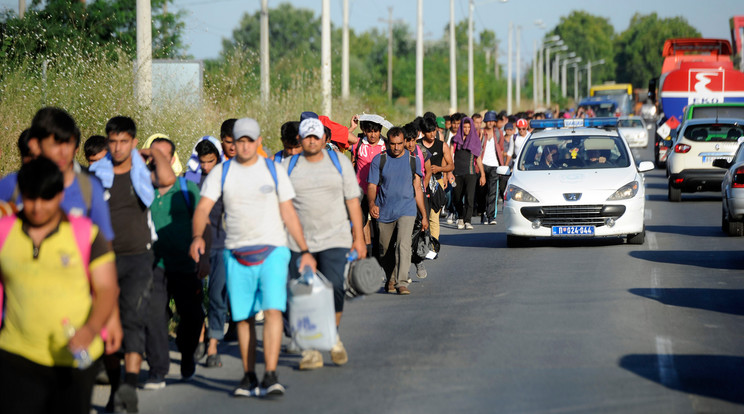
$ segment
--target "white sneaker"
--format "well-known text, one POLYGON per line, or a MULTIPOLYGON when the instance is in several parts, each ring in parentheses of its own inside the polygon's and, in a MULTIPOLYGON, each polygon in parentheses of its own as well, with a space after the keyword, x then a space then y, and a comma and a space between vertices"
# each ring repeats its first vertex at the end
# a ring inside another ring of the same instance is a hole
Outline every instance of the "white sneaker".
POLYGON ((497 220, 496 219, 492 219, 488 224, 490 225, 494 225, 498 224, 497 220))
POLYGON ((458 219, 457 222, 457 228, 459 229, 463 229, 465 228, 464 219, 458 219))
POLYGON ((453 224, 454 220, 454 214, 450 213, 447 217, 446 221, 448 225, 449 224, 453 224))
POLYGON ((299 364, 299 370, 311 370, 321 368, 323 367, 323 360, 322 355, 319 351, 315 350, 306 350, 302 352, 302 358, 299 364))
MULTIPOLYGON (((465 223, 464 226, 465 229, 469 230, 473 230, 474 228, 471 223, 465 223)), ((458 227, 459 229, 459 226, 458 227)))
POLYGON ((421 262, 414 265, 416 266, 417 276, 420 280, 426 278, 428 274, 423 262, 421 262))

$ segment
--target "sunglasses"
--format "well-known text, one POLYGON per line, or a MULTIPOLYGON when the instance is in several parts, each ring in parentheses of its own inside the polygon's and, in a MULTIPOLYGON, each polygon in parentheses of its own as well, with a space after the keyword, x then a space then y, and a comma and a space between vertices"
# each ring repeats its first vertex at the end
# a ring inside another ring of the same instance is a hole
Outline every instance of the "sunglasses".
POLYGON ((529 129, 527 128, 518 128, 518 130, 523 131, 525 131, 529 129))

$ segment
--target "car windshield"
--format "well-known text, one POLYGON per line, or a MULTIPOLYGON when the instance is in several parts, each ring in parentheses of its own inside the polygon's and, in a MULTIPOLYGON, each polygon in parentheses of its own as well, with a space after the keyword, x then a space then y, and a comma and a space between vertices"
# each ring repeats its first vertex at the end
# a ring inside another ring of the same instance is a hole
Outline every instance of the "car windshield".
POLYGON ((613 168, 624 168, 630 166, 630 158, 627 152, 622 138, 610 136, 571 136, 531 138, 526 142, 519 158, 518 170, 526 171, 613 168))
POLYGON ((643 128, 643 125, 640 119, 622 119, 618 121, 618 125, 616 125, 620 128, 643 128))
POLYGON ((715 124, 702 124, 698 125, 692 125, 686 128, 683 134, 684 138, 692 141, 701 142, 728 142, 737 141, 740 137, 744 136, 744 127, 737 125, 715 124))
POLYGON ((735 118, 744 119, 744 106, 721 106, 719 107, 697 107, 693 108, 692 117, 693 119, 700 118, 735 118))

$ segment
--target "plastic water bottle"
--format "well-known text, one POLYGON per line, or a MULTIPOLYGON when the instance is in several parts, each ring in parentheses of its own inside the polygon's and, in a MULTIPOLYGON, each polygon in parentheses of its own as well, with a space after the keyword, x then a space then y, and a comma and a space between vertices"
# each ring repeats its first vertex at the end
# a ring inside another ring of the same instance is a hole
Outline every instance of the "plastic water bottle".
POLYGON ((313 283, 312 282, 314 278, 314 273, 310 267, 309 266, 305 266, 302 270, 301 274, 301 278, 305 284, 309 285, 313 283))
POLYGON ((346 254, 346 258, 347 262, 352 262, 357 260, 359 256, 357 251, 356 250, 352 250, 346 254))
MULTIPOLYGON (((70 350, 75 360, 78 363, 77 368, 83 370, 87 368, 93 363, 88 352, 86 349, 78 349, 76 350, 70 350)), ((64 333, 68 340, 75 336, 76 330, 69 321, 68 319, 64 319, 62 322, 64 333)))

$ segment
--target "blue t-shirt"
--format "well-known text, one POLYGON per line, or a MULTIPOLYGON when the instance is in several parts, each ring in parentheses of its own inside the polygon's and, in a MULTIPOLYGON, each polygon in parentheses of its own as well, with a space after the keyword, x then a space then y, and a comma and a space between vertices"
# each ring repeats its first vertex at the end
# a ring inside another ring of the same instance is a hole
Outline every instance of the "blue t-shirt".
MULTIPOLYGON (((61 206, 65 213, 76 216, 86 216, 90 218, 93 223, 97 225, 105 238, 109 241, 114 240, 114 232, 111 223, 109 210, 107 201, 104 200, 103 192, 103 188, 99 180, 94 175, 89 175, 91 186, 91 202, 90 211, 87 211, 87 207, 78 182, 78 177, 76 176, 72 184, 64 189, 64 196, 61 206)), ((9 203, 17 184, 17 173, 13 172, 0 180, 0 199, 9 203)), ((15 203, 21 206, 21 199, 19 195, 15 203)))
MULTIPOLYGON (((378 185, 378 192, 375 203, 380 208, 378 221, 382 223, 391 223, 404 216, 417 216, 417 211, 409 153, 406 149, 403 155, 397 158, 392 157, 389 152, 381 175, 380 171, 380 160, 382 153, 374 157, 371 163, 367 182, 378 185)), ((420 160, 416 157, 416 174, 422 177, 420 160)))

